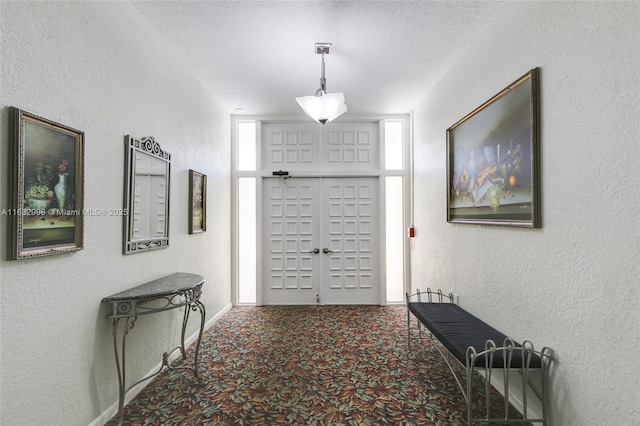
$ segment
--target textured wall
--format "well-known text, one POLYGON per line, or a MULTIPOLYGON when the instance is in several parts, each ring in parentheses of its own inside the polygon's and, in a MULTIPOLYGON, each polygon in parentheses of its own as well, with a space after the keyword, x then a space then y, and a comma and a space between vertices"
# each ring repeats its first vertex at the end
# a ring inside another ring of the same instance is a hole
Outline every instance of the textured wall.
POLYGON ((640 31, 640 3, 582 3, 516 2, 507 4, 492 25, 484 30, 415 111, 415 222, 418 234, 412 265, 412 288, 439 288, 459 294, 461 305, 516 339, 531 339, 535 344, 553 347, 559 358, 553 380, 552 425, 636 425, 640 414, 639 298, 640 192, 636 191, 640 161, 640 31), (446 224, 446 129, 525 72, 537 66, 541 67, 542 230, 446 224))
MULTIPOLYGON (((9 106, 14 106, 85 131, 85 208, 121 208, 123 204, 124 137, 127 133, 137 137, 152 135, 172 156, 170 249, 122 256, 122 217, 85 217, 85 249, 77 253, 29 260, 7 261, 8 217, 0 217, 1 331, 1 425, 86 425, 117 400, 117 381, 107 309, 100 304, 101 297, 177 271, 198 273, 207 278, 203 297, 209 319, 230 302, 230 119, 166 44, 148 27, 129 2, 1 2, 2 34, 0 112, 0 207, 9 208, 7 172, 10 139, 8 134, 9 106), (190 167, 208 175, 209 192, 208 231, 202 235, 187 235, 188 171, 190 167)), ((178 344, 180 310, 139 318, 128 342, 128 377, 136 380, 160 362, 162 352, 178 344)), ((193 320, 189 335, 197 328, 193 320)))

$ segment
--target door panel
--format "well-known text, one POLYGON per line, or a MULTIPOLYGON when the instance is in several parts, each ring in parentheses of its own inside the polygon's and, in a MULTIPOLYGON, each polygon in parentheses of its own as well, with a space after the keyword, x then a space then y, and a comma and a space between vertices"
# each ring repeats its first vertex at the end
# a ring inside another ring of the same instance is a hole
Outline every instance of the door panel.
POLYGON ((378 170, 380 166, 379 155, 379 123, 332 123, 330 128, 320 127, 314 123, 264 123, 262 131, 262 170, 312 171, 367 171, 378 170))
POLYGON ((319 230, 317 215, 314 211, 314 200, 317 200, 317 179, 302 178, 304 179, 263 179, 264 244, 263 251, 265 257, 263 279, 263 304, 303 304, 316 303, 316 298, 319 278, 317 273, 319 258, 313 251, 318 246, 317 241, 319 230))
POLYGON ((322 138, 322 165, 324 170, 332 170, 367 171, 379 169, 378 127, 378 123, 332 123, 331 127, 324 130, 322 138))
POLYGON ((320 168, 320 161, 319 148, 320 144, 318 131, 316 123, 267 123, 263 125, 262 161, 263 170, 285 170, 290 171, 316 169, 320 168))
POLYGON ((379 268, 380 262, 378 245, 378 178, 331 178, 323 180, 323 225, 324 235, 323 242, 327 242, 323 249, 323 284, 321 288, 321 302, 329 304, 376 304, 380 302, 380 289, 379 268))
POLYGON ((166 200, 166 179, 164 175, 146 174, 137 174, 136 179, 133 200, 134 204, 133 239, 141 239, 148 238, 163 237, 165 232, 166 226, 165 208, 166 200))

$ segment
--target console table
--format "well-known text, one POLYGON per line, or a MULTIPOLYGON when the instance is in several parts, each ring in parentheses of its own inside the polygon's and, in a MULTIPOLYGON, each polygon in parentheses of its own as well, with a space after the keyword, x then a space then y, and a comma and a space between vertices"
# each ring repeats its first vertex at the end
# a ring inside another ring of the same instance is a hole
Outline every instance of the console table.
POLYGON ((119 401, 117 418, 122 420, 125 395, 131 389, 142 382, 158 374, 166 367, 170 369, 187 369, 192 371, 199 384, 202 384, 198 371, 198 362, 199 350, 205 323, 205 307, 200 300, 201 290, 204 280, 202 276, 189 273, 175 273, 101 299, 103 303, 110 303, 112 310, 109 316, 113 321, 112 325, 114 348, 119 384, 119 401), (133 328, 138 316, 157 313, 185 306, 182 326, 181 345, 163 354, 163 361, 158 371, 147 376, 130 386, 126 388, 125 375, 125 346, 127 333, 133 328), (182 360, 186 360, 185 333, 190 311, 199 311, 201 316, 200 328, 196 347, 193 367, 187 366, 178 366, 169 362, 170 356, 177 350, 181 350, 182 360))

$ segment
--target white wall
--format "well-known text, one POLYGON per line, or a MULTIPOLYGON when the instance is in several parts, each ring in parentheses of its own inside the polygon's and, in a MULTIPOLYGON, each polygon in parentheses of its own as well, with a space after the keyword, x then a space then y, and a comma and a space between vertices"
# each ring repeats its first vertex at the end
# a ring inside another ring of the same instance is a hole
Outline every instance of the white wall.
MULTIPOLYGON (((122 256, 122 217, 85 217, 85 249, 77 253, 14 261, 8 261, 8 216, 0 217, 1 331, 1 425, 86 425, 117 401, 117 380, 108 310, 99 302, 105 296, 177 271, 197 273, 206 278, 202 296, 209 319, 230 303, 230 118, 173 52, 143 20, 129 2, 1 2, 1 33, 0 152, 0 208, 10 208, 8 177, 9 123, 9 106, 18 107, 85 132, 85 208, 119 208, 123 207, 124 136, 154 136, 164 149, 172 154, 170 247, 166 250, 122 256), (208 175, 208 231, 202 235, 187 235, 188 170, 192 168, 208 175)), ((128 338, 128 377, 135 381, 161 361, 161 354, 179 342, 181 311, 177 310, 138 319, 128 338)), ((195 332, 197 319, 190 324, 189 334, 195 332)))
POLYGON ((636 425, 640 416, 639 296, 640 194, 637 187, 640 162, 640 3, 508 2, 494 22, 483 31, 415 111, 415 220, 417 232, 412 271, 413 289, 430 287, 458 293, 461 305, 517 340, 530 339, 538 346, 551 346, 559 357, 553 380, 552 425, 636 425), (446 223, 446 129, 527 71, 541 66, 542 228, 535 230, 446 223))

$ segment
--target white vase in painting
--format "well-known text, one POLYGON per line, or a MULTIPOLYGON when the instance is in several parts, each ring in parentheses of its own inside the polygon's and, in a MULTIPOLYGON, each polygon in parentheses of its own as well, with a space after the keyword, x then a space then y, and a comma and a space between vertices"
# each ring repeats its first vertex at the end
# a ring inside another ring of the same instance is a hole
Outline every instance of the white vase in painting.
POLYGON ((58 183, 54 187, 54 192, 57 199, 58 205, 58 209, 64 209, 69 190, 68 185, 66 180, 68 176, 68 173, 58 173, 59 179, 58 183))

